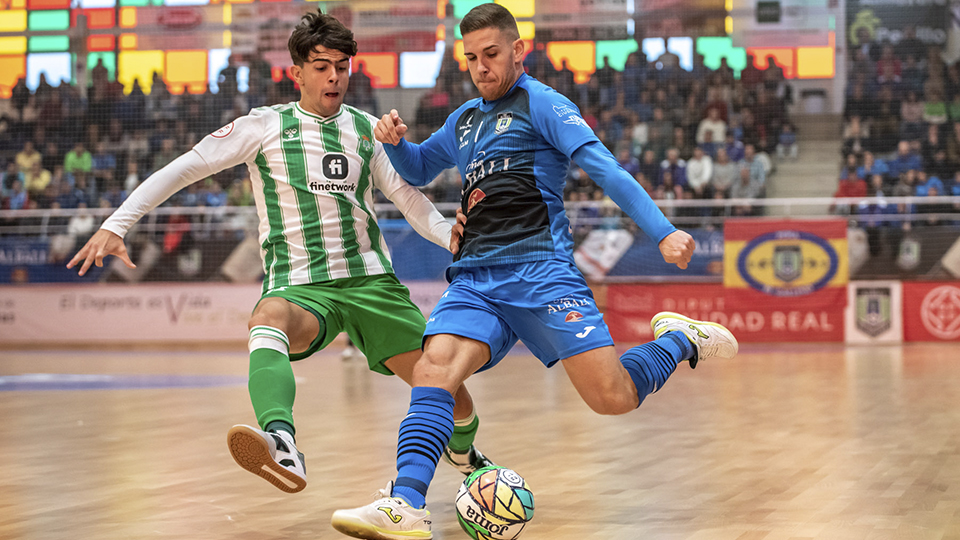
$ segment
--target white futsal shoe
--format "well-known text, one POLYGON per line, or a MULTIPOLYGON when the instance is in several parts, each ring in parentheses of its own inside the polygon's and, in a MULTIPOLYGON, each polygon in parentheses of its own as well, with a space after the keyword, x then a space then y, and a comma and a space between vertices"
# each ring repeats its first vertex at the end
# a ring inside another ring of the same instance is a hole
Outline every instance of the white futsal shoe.
POLYGON ((695 354, 689 360, 691 368, 695 368, 698 361, 715 358, 730 359, 735 358, 739 347, 737 339, 728 329, 718 323, 694 320, 673 312, 661 312, 654 316, 651 322, 655 340, 669 331, 677 331, 682 333, 694 344, 695 354))
POLYGON ((228 445, 232 456, 241 467, 263 478, 281 490, 290 493, 300 492, 306 485, 306 477, 304 455, 297 450, 292 436, 285 431, 267 432, 245 425, 235 425, 228 431, 228 445))
POLYGON ((332 526, 338 531, 352 537, 370 540, 408 540, 412 539, 425 540, 432 539, 430 512, 425 509, 415 509, 401 498, 392 496, 393 481, 390 481, 384 489, 378 491, 374 496, 378 499, 365 506, 348 510, 336 510, 332 517, 332 526))

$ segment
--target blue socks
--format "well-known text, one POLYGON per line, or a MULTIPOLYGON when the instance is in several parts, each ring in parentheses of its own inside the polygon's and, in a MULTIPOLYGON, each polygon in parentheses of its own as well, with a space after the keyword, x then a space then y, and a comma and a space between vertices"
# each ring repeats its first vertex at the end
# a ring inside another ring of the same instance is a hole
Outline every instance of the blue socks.
POLYGON ((678 363, 692 357, 695 352, 693 344, 681 332, 667 332, 656 340, 633 348, 629 350, 620 357, 621 362, 635 384, 639 399, 641 404, 646 396, 659 390, 674 371, 678 363))
POLYGON ((403 420, 400 425, 397 459, 398 475, 391 495, 402 498, 415 508, 422 508, 425 504, 425 496, 443 451, 452 436, 454 427, 453 410, 455 401, 452 395, 444 389, 432 387, 413 387, 411 394, 411 401, 407 416, 403 420))

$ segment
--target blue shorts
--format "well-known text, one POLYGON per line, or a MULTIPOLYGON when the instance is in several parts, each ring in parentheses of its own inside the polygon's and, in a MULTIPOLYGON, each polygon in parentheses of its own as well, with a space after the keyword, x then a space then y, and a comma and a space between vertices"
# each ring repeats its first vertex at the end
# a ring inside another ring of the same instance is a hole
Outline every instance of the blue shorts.
POLYGON ((597 348, 615 344, 596 306, 592 293, 578 269, 572 263, 562 260, 549 260, 498 266, 460 268, 429 317, 424 335, 451 334, 466 337, 488 344, 492 358, 478 372, 497 365, 519 339, 548 368, 558 361, 597 348))

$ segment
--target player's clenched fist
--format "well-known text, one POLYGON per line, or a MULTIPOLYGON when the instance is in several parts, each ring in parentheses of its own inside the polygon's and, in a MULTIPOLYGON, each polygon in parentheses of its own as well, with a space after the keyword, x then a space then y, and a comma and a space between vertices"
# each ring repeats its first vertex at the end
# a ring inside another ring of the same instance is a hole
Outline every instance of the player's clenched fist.
POLYGON ((389 113, 383 115, 376 125, 374 133, 377 140, 384 144, 397 145, 406 133, 408 128, 403 122, 396 109, 392 109, 389 113))
POLYGON ((671 264, 675 264, 682 269, 686 269, 687 265, 691 259, 695 248, 695 242, 689 234, 681 230, 677 230, 666 237, 659 243, 659 248, 666 262, 671 264))

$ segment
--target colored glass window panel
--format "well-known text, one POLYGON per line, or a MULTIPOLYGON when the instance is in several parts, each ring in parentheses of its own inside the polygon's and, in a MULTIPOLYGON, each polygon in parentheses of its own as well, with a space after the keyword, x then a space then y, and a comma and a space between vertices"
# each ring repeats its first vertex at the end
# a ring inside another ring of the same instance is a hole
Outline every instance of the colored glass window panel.
POLYGON ((219 93, 219 74, 221 70, 228 66, 228 61, 232 50, 224 48, 222 49, 212 49, 208 51, 208 62, 207 60, 208 71, 207 76, 211 92, 215 93, 219 93))
POLYGON ((134 28, 137 24, 137 7, 124 7, 120 9, 119 22, 119 26, 122 28, 134 28))
POLYGON ((115 49, 116 41, 115 36, 111 35, 94 35, 88 37, 87 47, 88 51, 112 51, 115 49))
POLYGON ((454 58, 458 61, 459 65, 461 71, 467 71, 468 67, 466 58, 464 54, 464 49, 462 40, 457 40, 454 44, 454 58))
POLYGON ((136 34, 121 34, 119 37, 119 44, 121 50, 134 50, 138 48, 138 39, 136 34))
POLYGON ((151 5, 149 0, 119 0, 119 6, 143 7, 151 5))
POLYGON ((366 65, 365 71, 371 79, 371 86, 374 88, 395 88, 398 83, 398 58, 396 53, 372 53, 362 54, 355 55, 353 63, 362 62, 366 65))
POLYGON ((596 70, 596 46, 594 41, 576 41, 574 42, 548 42, 546 49, 547 55, 556 70, 561 69, 563 60, 567 60, 567 67, 574 72, 576 84, 585 83, 596 70))
POLYGON ((0 98, 11 98, 12 89, 16 84, 18 80, 25 77, 26 73, 26 67, 25 56, 21 55, 12 55, 8 56, 0 56, 0 98))
POLYGON ((66 52, 58 52, 56 53, 39 53, 27 55, 27 67, 26 80, 28 88, 36 91, 42 74, 50 86, 59 86, 62 81, 69 83, 71 79, 71 54, 66 52))
POLYGON ((710 69, 715 70, 720 67, 722 58, 726 58, 728 67, 734 70, 735 76, 739 77, 740 72, 746 67, 747 58, 745 49, 740 47, 732 47, 732 38, 726 37, 702 37, 697 39, 696 44, 696 51, 704 57, 704 65, 710 69))
POLYGON ((69 11, 63 10, 51 10, 47 11, 38 11, 30 12, 28 18, 28 29, 33 31, 52 30, 66 30, 70 24, 70 16, 69 11))
POLYGON ((491 3, 491 0, 451 0, 454 10, 454 17, 461 20, 470 10, 479 5, 487 3, 491 3))
POLYGON ((209 0, 165 0, 165 5, 170 6, 178 6, 201 5, 205 5, 209 3, 209 0))
POLYGON ((792 79, 796 77, 795 64, 795 49, 791 48, 748 48, 746 53, 754 55, 754 65, 761 70, 767 68, 769 59, 772 57, 778 66, 782 68, 784 73, 784 77, 788 79, 792 79))
POLYGON ((833 78, 835 75, 835 61, 836 57, 835 44, 835 32, 829 32, 829 46, 825 47, 802 47, 797 49, 797 77, 801 79, 820 78, 833 78))
POLYGON ((124 85, 124 92, 128 94, 132 90, 133 80, 138 80, 141 87, 145 93, 150 93, 154 72, 163 75, 165 56, 163 51, 121 51, 118 56, 118 71, 117 80, 124 85))
POLYGON ((605 55, 608 59, 610 66, 620 71, 623 70, 628 56, 640 48, 635 39, 628 40, 596 41, 596 66, 602 65, 605 55))
POLYGON ((28 0, 27 5, 30 10, 39 10, 62 9, 70 9, 71 5, 70 0, 28 0))
POLYGON ((71 24, 73 26, 77 26, 77 17, 84 14, 87 18, 87 27, 91 29, 101 29, 112 28, 115 23, 115 9, 108 8, 102 9, 77 9, 73 10, 71 24))
POLYGON ((533 17, 535 14, 535 0, 496 0, 496 3, 505 7, 517 18, 522 18, 533 17))
POLYGON ((183 51, 170 51, 166 52, 165 79, 171 91, 179 94, 186 87, 201 85, 201 91, 205 88, 208 74, 207 67, 208 51, 204 50, 195 51, 187 50, 183 51))
MULTIPOLYGON (((107 69, 109 79, 114 80, 116 76, 116 54, 112 52, 94 52, 87 55, 87 70, 90 71, 100 63, 107 69)), ((88 82, 92 78, 88 76, 88 82)))
POLYGON ((535 23, 530 21, 517 21, 518 31, 521 39, 528 40, 532 40, 535 36, 535 23))
POLYGON ((27 38, 22 36, 12 36, 8 37, 0 37, 0 55, 21 54, 25 53, 27 50, 27 38))
POLYGON ((27 12, 24 10, 10 10, 8 11, 0 11, 0 32, 24 32, 27 28, 27 12))
POLYGON ((664 54, 666 51, 666 44, 663 38, 656 37, 658 38, 647 38, 642 40, 641 48, 648 61, 654 61, 664 54))
POLYGON ((79 0, 79 7, 87 9, 94 8, 113 8, 116 6, 117 0, 79 0))
POLYGON ((400 87, 405 88, 431 88, 435 86, 440 69, 445 47, 443 41, 438 41, 434 52, 401 52, 399 59, 400 65, 400 87))
POLYGON ((0 12, 7 10, 22 10, 27 8, 26 0, 8 0, 5 2, 0 2, 0 12))
POLYGON ((678 56, 680 60, 680 67, 687 71, 693 70, 693 39, 689 37, 672 37, 667 40, 667 50, 678 56))
POLYGON ((28 48, 30 52, 53 52, 68 51, 69 47, 69 37, 65 35, 60 36, 31 36, 29 39, 28 48))

